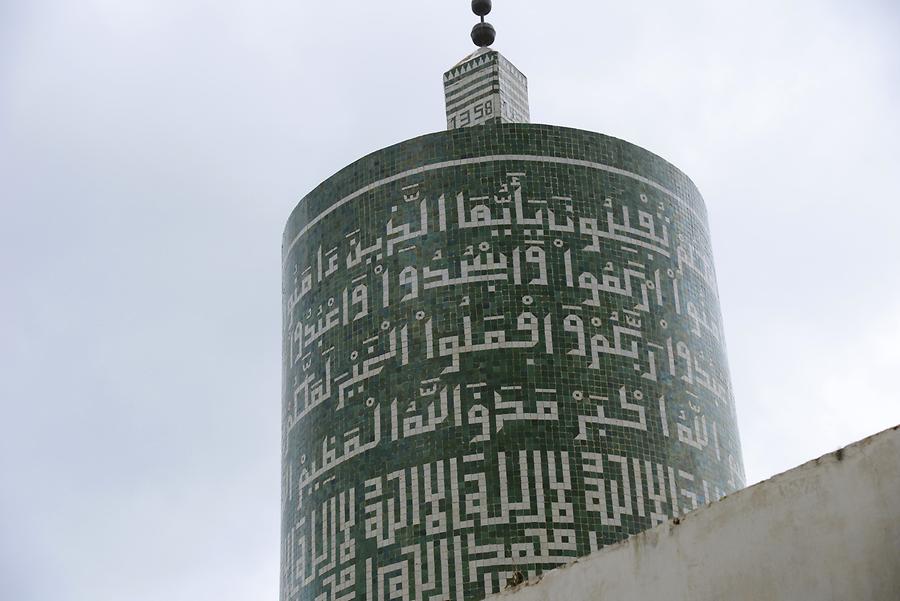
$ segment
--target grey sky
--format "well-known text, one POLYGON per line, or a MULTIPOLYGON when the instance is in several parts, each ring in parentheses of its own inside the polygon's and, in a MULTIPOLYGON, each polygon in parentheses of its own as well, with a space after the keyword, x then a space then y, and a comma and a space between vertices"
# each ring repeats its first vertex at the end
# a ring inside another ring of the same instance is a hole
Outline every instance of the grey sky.
MULTIPOLYGON (((284 221, 298 198, 340 167, 377 148, 444 127, 441 72, 471 51, 469 2, 129 0, 0 2, 0 486, 0 598, 18 601, 231 601, 277 599, 279 494, 280 244, 284 221)), ((498 0, 490 19, 498 29, 497 47, 529 76, 532 120, 605 132, 643 146, 674 162, 694 179, 707 200, 747 471, 752 483, 900 421, 897 375, 900 370, 900 11, 894 1, 803 0, 636 2, 498 0)))

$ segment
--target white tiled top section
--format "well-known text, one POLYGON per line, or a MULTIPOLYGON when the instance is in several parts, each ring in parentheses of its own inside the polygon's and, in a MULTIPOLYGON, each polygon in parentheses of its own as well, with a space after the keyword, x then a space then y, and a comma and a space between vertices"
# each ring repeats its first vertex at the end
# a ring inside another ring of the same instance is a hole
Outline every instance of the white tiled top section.
POLYGON ((443 75, 448 129, 471 126, 493 121, 512 123, 526 123, 530 121, 528 102, 527 79, 515 66, 498 52, 487 48, 482 48, 465 58, 443 75))

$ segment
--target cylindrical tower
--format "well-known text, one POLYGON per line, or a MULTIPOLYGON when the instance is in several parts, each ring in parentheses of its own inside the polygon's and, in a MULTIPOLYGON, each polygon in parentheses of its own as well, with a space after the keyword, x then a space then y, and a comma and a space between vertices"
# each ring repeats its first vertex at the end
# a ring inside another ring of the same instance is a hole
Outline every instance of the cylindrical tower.
POLYGON ((498 121, 427 135, 378 151, 342 169, 301 200, 288 221, 283 241, 284 315, 282 600, 473 600, 684 513, 743 486, 742 465, 704 203, 693 183, 670 163, 632 144, 596 133, 558 127, 498 121))

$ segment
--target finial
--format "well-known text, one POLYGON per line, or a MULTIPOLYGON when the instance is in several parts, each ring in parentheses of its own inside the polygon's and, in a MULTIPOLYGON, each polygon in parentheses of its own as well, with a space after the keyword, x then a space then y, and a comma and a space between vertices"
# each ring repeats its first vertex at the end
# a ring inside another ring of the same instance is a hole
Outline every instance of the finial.
POLYGON ((486 47, 491 45, 495 40, 496 32, 493 26, 489 23, 485 22, 484 17, 491 12, 492 4, 491 0, 472 0, 472 9, 475 14, 481 18, 481 22, 475 25, 472 30, 471 35, 472 40, 478 47, 486 47))
POLYGON ((483 17, 490 13, 492 8, 492 4, 491 0, 472 0, 472 9, 475 14, 481 17, 483 17))

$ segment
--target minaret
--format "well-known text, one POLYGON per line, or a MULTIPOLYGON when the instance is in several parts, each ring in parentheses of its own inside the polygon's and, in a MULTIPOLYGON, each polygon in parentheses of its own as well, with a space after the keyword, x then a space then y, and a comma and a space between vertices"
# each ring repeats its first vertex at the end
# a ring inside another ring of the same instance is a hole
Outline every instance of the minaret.
POLYGON ((471 37, 479 49, 462 60, 444 74, 444 84, 447 122, 448 130, 491 122, 514 123, 530 123, 528 100, 527 78, 509 61, 498 52, 488 47, 494 42, 496 34, 495 29, 483 19, 491 10, 491 0, 472 0, 472 11, 482 19, 472 30, 471 37))
POLYGON ((300 200, 286 224, 283 241, 282 520, 281 601, 477 601, 743 488, 744 476, 704 200, 688 176, 660 157, 616 137, 564 127, 529 123, 526 78, 492 48, 496 32, 484 19, 492 2, 474 0, 473 11, 482 18, 471 33, 478 50, 444 74, 449 129, 406 140, 371 153, 342 168, 300 200))

